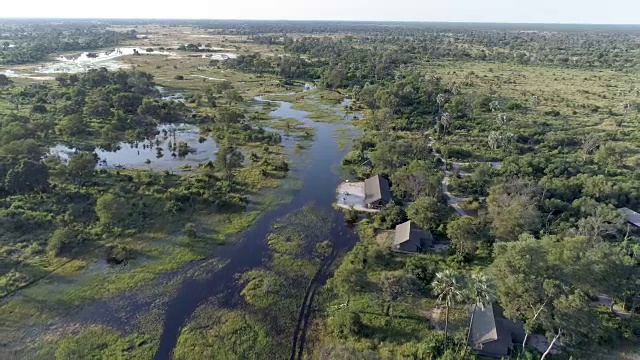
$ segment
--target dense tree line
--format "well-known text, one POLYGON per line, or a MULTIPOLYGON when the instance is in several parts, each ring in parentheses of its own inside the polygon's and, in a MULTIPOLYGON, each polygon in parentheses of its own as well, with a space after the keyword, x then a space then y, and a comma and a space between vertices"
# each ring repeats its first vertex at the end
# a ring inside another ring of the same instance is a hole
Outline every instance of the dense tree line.
POLYGON ((319 77, 318 65, 299 56, 266 57, 259 54, 251 55, 240 55, 236 58, 224 60, 223 66, 228 68, 250 73, 254 73, 260 76, 268 74, 279 76, 287 80, 304 80, 313 81, 319 77))
POLYGON ((403 64, 409 63, 412 57, 407 54, 381 48, 366 48, 356 47, 346 41, 305 37, 300 39, 284 38, 284 48, 290 55, 274 57, 267 57, 259 55, 242 55, 235 59, 229 59, 225 61, 224 65, 230 68, 252 73, 277 75, 290 80, 300 79, 305 80, 317 81, 323 86, 330 89, 338 89, 356 86, 362 87, 368 82, 373 82, 393 78, 397 69, 403 64))
POLYGON ((49 55, 55 53, 90 50, 116 46, 124 40, 136 36, 135 33, 125 33, 108 30, 95 26, 88 26, 74 27, 69 25, 56 27, 51 27, 35 24, 29 24, 18 26, 11 26, 5 25, 0 28, 0 33, 8 33, 9 37, 3 37, 3 43, 0 43, 0 64, 22 64, 40 61, 44 59, 49 55))
MULTIPOLYGON (((381 59, 358 58, 360 54, 383 56, 376 53, 387 52, 386 57, 418 57, 430 59, 449 59, 539 65, 551 65, 565 67, 608 68, 623 69, 637 67, 638 33, 625 28, 616 29, 590 30, 586 33, 567 28, 552 32, 539 30, 525 31, 519 30, 465 28, 464 26, 430 28, 428 23, 422 27, 402 26, 374 27, 379 31, 367 32, 357 35, 350 33, 338 39, 311 37, 302 39, 285 36, 277 38, 276 43, 282 43, 288 51, 328 60, 337 59, 332 65, 345 64, 345 59, 354 58, 354 63, 364 66, 372 61, 381 62, 381 59), (365 50, 375 50, 372 55, 365 50), (358 44, 357 50, 351 47, 358 44)), ((255 37, 254 41, 263 43, 263 37, 255 37)))

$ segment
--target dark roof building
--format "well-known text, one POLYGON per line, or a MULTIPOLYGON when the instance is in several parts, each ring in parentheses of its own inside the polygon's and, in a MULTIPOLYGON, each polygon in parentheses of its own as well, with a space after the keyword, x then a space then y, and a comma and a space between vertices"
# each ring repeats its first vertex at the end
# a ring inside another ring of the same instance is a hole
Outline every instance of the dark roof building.
POLYGON ((416 224, 411 221, 408 221, 404 223, 397 225, 395 231, 395 236, 393 245, 393 249, 395 250, 407 252, 420 252, 422 248, 427 247, 432 245, 433 239, 432 235, 429 231, 425 231, 419 228, 416 224))
POLYGON ((475 352, 480 355, 499 358, 507 356, 513 353, 517 345, 522 343, 525 334, 524 329, 522 324, 504 318, 503 311, 496 303, 489 306, 477 306, 474 313, 474 319, 471 331, 470 345, 475 352))
POLYGON ((365 192, 365 202, 367 206, 372 207, 379 207, 391 201, 391 194, 390 190, 389 183, 386 179, 378 175, 373 177, 365 180, 364 184, 365 192))
POLYGON ((640 214, 628 208, 622 208, 618 210, 622 211, 625 215, 625 220, 636 227, 640 228, 640 214))

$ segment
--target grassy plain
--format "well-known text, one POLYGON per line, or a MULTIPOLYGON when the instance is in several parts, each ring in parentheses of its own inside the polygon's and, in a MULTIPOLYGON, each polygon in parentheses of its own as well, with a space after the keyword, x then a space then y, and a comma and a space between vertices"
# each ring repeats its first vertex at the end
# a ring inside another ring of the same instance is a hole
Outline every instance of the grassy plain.
POLYGON ((510 119, 507 127, 526 131, 532 137, 531 146, 536 144, 535 138, 544 132, 547 137, 559 136, 580 138, 588 134, 596 134, 627 149, 626 165, 635 166, 640 159, 640 120, 638 112, 625 109, 625 104, 632 103, 639 95, 637 84, 640 79, 640 74, 634 71, 622 71, 561 68, 557 67, 498 63, 455 61, 431 61, 417 65, 420 70, 441 78, 444 84, 454 84, 464 93, 487 93, 498 96, 499 108, 492 114, 471 121, 484 123, 477 133, 468 131, 464 123, 454 124, 454 134, 445 139, 450 145, 464 150, 464 156, 459 156, 459 160, 501 160, 507 153, 491 150, 487 144, 486 129, 497 128, 496 119, 503 112, 510 119))

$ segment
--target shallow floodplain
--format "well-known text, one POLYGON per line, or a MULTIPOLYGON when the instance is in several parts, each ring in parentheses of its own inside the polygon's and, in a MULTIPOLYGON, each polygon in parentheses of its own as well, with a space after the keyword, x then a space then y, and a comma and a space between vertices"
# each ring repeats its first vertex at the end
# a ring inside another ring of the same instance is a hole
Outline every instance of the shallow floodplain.
MULTIPOLYGON (((13 270, 1 276, 5 296, 26 285, 30 286, 3 300, 0 315, 2 327, 0 335, 6 342, 0 354, 27 356, 39 356, 63 358, 87 358, 95 355, 108 356, 115 354, 145 358, 156 351, 167 304, 185 279, 199 279, 223 266, 226 260, 218 260, 216 254, 238 234, 248 228, 269 209, 289 200, 299 186, 296 178, 284 179, 283 169, 264 169, 264 161, 278 164, 294 153, 294 143, 279 145, 248 143, 240 149, 247 154, 246 165, 234 172, 234 183, 247 195, 248 203, 243 212, 232 209, 221 211, 216 207, 198 208, 172 215, 160 211, 138 230, 116 231, 114 238, 95 245, 80 247, 77 252, 54 257, 25 243, 2 244, 2 254, 14 254, 19 261, 2 262, 13 270), (114 345, 105 347, 101 340, 78 343, 75 338, 84 339, 93 338, 97 334, 103 334, 114 345), (106 261, 114 252, 125 259, 115 263, 106 261), (250 154, 263 161, 249 161, 250 154)), ((196 150, 184 157, 193 164, 189 175, 156 172, 137 169, 141 161, 145 168, 155 166, 157 145, 154 140, 152 146, 121 144, 123 152, 97 152, 106 162, 92 180, 91 187, 65 186, 65 192, 77 188, 93 197, 99 196, 103 190, 118 187, 151 200, 153 196, 148 187, 163 177, 166 185, 187 184, 205 173, 216 170, 199 169, 199 165, 215 158, 216 142, 206 136, 202 140, 196 126, 177 126, 174 139, 170 126, 159 128, 160 145, 184 142, 196 150), (124 169, 111 170, 109 165, 123 165, 124 169), (145 152, 155 155, 148 165, 145 152)), ((53 194, 37 199, 42 204, 55 203, 53 194)), ((163 210, 167 204, 151 201, 150 209, 163 210)), ((163 155, 176 162, 181 161, 179 156, 174 157, 164 148, 163 155)), ((0 104, 7 104, 6 111, 12 111, 12 105, 3 97, 0 104)), ((76 151, 69 149, 63 157, 76 151)), ((175 169, 173 165, 159 170, 175 169)), ((139 206, 137 201, 129 205, 139 206)))
MULTIPOLYGON (((167 170, 172 171, 177 171, 194 168, 206 162, 215 160, 215 153, 219 150, 215 140, 202 134, 196 126, 185 124, 159 125, 157 129, 158 134, 144 142, 134 143, 119 143, 112 149, 104 149, 98 148, 95 152, 99 157, 98 168, 109 169, 135 169, 161 171, 167 170), (186 144, 182 152, 177 148, 181 143, 186 144)), ((51 155, 58 156, 66 162, 78 150, 60 143, 50 150, 51 155)))
MULTIPOLYGON (((57 270, 55 274, 38 285, 23 291, 22 296, 14 297, 3 310, 12 313, 7 318, 13 319, 12 334, 8 337, 14 345, 38 338, 41 354, 53 354, 53 349, 59 346, 61 352, 54 354, 60 358, 77 354, 108 354, 121 352, 121 345, 129 350, 131 355, 145 358, 162 344, 158 340, 167 330, 161 326, 173 310, 172 298, 179 295, 184 280, 206 279, 227 266, 227 261, 207 256, 211 252, 216 253, 213 243, 221 243, 249 226, 270 207, 291 198, 292 191, 298 193, 295 179, 306 173, 307 181, 312 178, 317 182, 316 167, 309 173, 306 169, 310 162, 320 162, 333 179, 325 182, 330 192, 339 179, 333 177, 333 166, 339 163, 345 150, 339 150, 335 141, 336 131, 344 125, 316 124, 306 118, 306 113, 290 109, 290 104, 279 102, 272 113, 274 120, 266 120, 281 129, 284 139, 282 148, 270 147, 270 157, 282 150, 295 161, 292 171, 292 180, 270 197, 269 192, 252 196, 250 212, 242 214, 207 214, 203 212, 195 214, 188 220, 196 225, 198 236, 194 240, 181 235, 166 235, 179 232, 179 224, 173 219, 157 218, 157 233, 133 236, 123 241, 136 252, 136 260, 117 267, 101 262, 95 263, 92 256, 73 261, 57 270), (100 341, 79 346, 75 336, 90 337, 94 334, 103 334, 116 343, 102 352, 100 341), (320 142, 322 150, 306 151, 296 155, 301 140, 310 148, 318 146, 313 138, 320 142), (28 318, 32 327, 38 328, 39 334, 26 333, 19 324, 25 324, 28 318), (85 310, 73 315, 69 314, 71 304, 85 310), (286 123, 296 129, 287 136, 286 123), (46 295, 53 288, 57 288, 56 297, 46 295), (124 324, 133 317, 141 320, 124 324), (125 334, 115 340, 116 334, 125 334), (60 284, 62 274, 66 280, 60 284)), ((249 167, 238 171, 238 178, 252 181, 258 175, 249 167)), ((299 199, 321 199, 316 191, 310 198, 308 191, 299 199)), ((266 182, 257 179, 252 186, 259 190, 266 182)), ((13 347, 8 353, 24 353, 27 349, 13 347)), ((331 196, 326 196, 323 207, 330 210, 331 196)), ((265 149, 248 147, 262 156, 265 149)), ((257 102, 268 108, 270 103, 257 102)), ((281 182, 275 182, 270 186, 276 186, 281 182)), ((135 176, 135 170, 131 169, 130 173, 135 176)))
POLYGON ((332 254, 331 233, 332 223, 331 215, 311 206, 306 206, 298 212, 290 214, 276 222, 267 236, 271 259, 260 268, 252 269, 241 275, 240 284, 241 289, 240 295, 248 305, 238 306, 237 300, 227 296, 222 299, 213 299, 212 303, 219 303, 218 308, 211 303, 203 304, 195 313, 180 335, 174 353, 176 359, 198 359, 203 353, 212 358, 222 357, 243 359, 248 358, 286 358, 290 352, 291 340, 299 329, 299 312, 302 302, 309 301, 308 287, 324 261, 328 260, 332 254), (225 333, 223 340, 218 337, 225 333), (252 344, 248 346, 239 344, 252 344))

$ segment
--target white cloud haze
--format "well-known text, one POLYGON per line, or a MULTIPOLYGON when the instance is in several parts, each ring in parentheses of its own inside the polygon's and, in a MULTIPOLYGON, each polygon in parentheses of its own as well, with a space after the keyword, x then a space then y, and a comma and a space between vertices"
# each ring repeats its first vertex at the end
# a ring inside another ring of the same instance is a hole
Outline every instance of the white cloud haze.
POLYGON ((413 21, 520 22, 632 24, 640 22, 640 0, 538 0, 534 1, 512 0, 318 0, 311 1, 303 0, 183 0, 179 1, 147 0, 114 0, 102 1, 80 0, 38 0, 16 1, 5 0, 0 7, 0 17, 94 18, 147 18, 266 19, 317 20, 390 20, 413 21))

